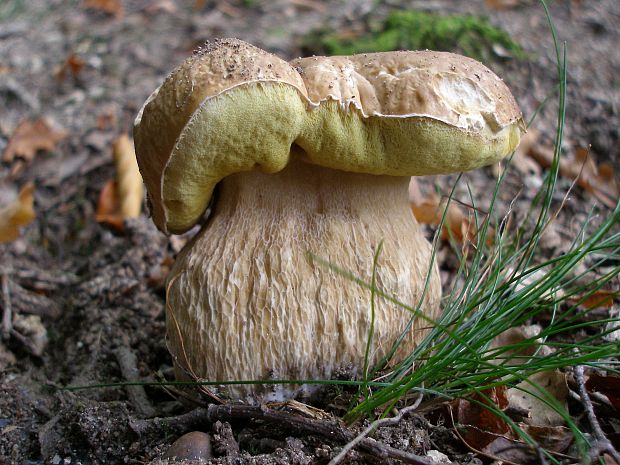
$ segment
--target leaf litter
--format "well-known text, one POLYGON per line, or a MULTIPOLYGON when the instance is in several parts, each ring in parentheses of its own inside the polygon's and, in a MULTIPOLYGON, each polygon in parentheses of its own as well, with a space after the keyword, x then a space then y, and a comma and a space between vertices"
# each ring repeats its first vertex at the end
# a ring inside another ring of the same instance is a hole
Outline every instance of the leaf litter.
MULTIPOLYGON (((129 345, 138 355, 138 372, 146 378, 159 370, 171 374, 162 335, 163 276, 178 248, 178 240, 159 237, 143 214, 134 218, 138 184, 134 170, 129 182, 120 179, 131 171, 113 158, 99 163, 83 140, 90 131, 114 131, 127 126, 142 101, 190 45, 216 35, 237 35, 247 29, 248 17, 262 24, 268 13, 279 22, 259 29, 268 35, 242 37, 254 43, 266 42, 295 56, 288 33, 278 40, 275 27, 292 22, 281 19, 298 7, 238 1, 219 2, 215 9, 206 1, 188 15, 180 4, 89 0, 68 14, 62 35, 53 29, 57 42, 51 62, 65 68, 61 90, 57 82, 39 81, 30 87, 42 87, 52 97, 54 121, 63 121, 75 137, 63 149, 92 168, 72 171, 65 184, 37 187, 37 205, 50 195, 52 209, 37 211, 26 251, 22 241, 10 242, 7 256, 13 262, 9 273, 16 311, 22 314, 24 289, 55 301, 61 316, 40 315, 41 324, 52 336, 44 351, 24 357, 15 341, 0 345, 0 358, 9 361, 0 383, 4 401, 0 401, 2 431, 0 453, 23 459, 33 449, 47 462, 71 460, 72 454, 119 463, 129 460, 148 461, 161 455, 176 437, 167 430, 139 437, 127 425, 134 419, 123 390, 49 395, 39 390, 19 368, 30 367, 38 378, 62 384, 120 379, 113 355, 113 347, 129 345), (65 79, 82 75, 81 63, 103 58, 105 66, 93 71, 98 80, 65 79), (148 21, 154 33, 145 39, 138 34, 140 21, 148 21), (116 229, 94 223, 98 214, 123 227, 116 229), (104 102, 118 101, 118 107, 101 111, 104 102), (58 237, 66 238, 69 245, 59 246, 58 237), (29 364, 38 356, 40 365, 29 364), (201 27, 203 19, 213 26, 201 27), (178 22, 182 27, 169 34, 178 22), (61 119, 66 113, 78 117, 61 119), (129 185, 124 192, 118 184, 129 185)), ((526 445, 505 420, 491 419, 473 400, 488 402, 508 416, 543 447, 566 452, 574 438, 564 426, 529 425, 532 406, 510 405, 508 392, 495 392, 461 403, 461 420, 470 430, 468 438, 485 455, 519 463, 538 460, 537 451, 526 445)), ((242 463, 304 463, 316 459, 327 462, 340 446, 304 437, 303 451, 285 438, 290 432, 256 430, 270 441, 250 441, 258 456, 225 448, 226 440, 236 443, 240 431, 225 423, 212 432, 231 431, 227 439, 218 438, 215 445, 232 452, 221 454, 216 463, 238 459, 242 463)), ((24 187, 43 165, 36 152, 54 152, 65 135, 30 114, 4 127, 25 126, 7 139, 2 169, 9 172, 24 187)), ((583 203, 589 205, 592 197, 610 207, 618 193, 614 166, 594 162, 594 157, 605 160, 598 144, 589 152, 581 139, 566 148, 561 167, 562 176, 587 194, 583 203)), ((444 428, 413 418, 389 430, 380 430, 377 435, 397 447, 414 451, 435 446, 460 463, 476 463, 454 434, 458 429, 444 428), (430 435, 433 445, 426 440, 415 446, 412 425, 430 435)), ((450 205, 441 239, 469 247, 478 233, 476 226, 485 215, 485 195, 476 207, 462 191, 450 205)), ((548 128, 543 125, 539 135, 525 136, 523 150, 512 159, 516 170, 536 182, 548 168, 548 128)), ((592 396, 610 408, 597 410, 613 428, 616 378, 592 372, 587 385, 592 396)), ((431 190, 413 201, 418 220, 435 228, 442 219, 447 198, 431 190)), ((523 100, 524 108, 531 110, 542 99, 536 88, 549 77, 539 70, 533 84, 522 76, 522 70, 504 73, 523 100)), ((516 25, 532 11, 529 2, 495 1, 486 4, 502 13, 498 20, 516 25)), ((349 22, 364 11, 361 5, 354 13, 341 4, 339 11, 315 8, 294 24, 299 28, 317 12, 342 15, 349 22)), ((179 412, 167 404, 171 399, 161 390, 146 390, 164 417, 179 412)), ((583 308, 612 308, 617 296, 601 291, 598 302, 581 302, 583 308)), ((23 65, 7 52, 6 73, 14 73, 25 82, 32 77, 22 71, 23 65)), ((477 192, 488 193, 489 170, 469 177, 477 192)), ((582 219, 587 206, 568 203, 566 216, 582 219)), ((553 372, 538 380, 541 385, 558 383, 567 376, 553 372)), ((514 203, 517 216, 532 199, 528 192, 514 203)), ((570 230, 570 222, 561 216, 557 222, 561 235, 570 230)), ((365 458, 353 452, 348 463, 365 463, 365 458)), ((533 32, 526 40, 538 41, 534 19, 530 19, 533 32)), ((94 148, 107 155, 106 139, 94 148)), ((19 37, 12 37, 11 48, 19 51, 19 37)), ((524 330, 511 340, 535 335, 524 330)), ((443 272, 450 276, 450 264, 442 261, 443 272)), ((579 18, 572 18, 570 24, 584 25, 579 18)), ((506 202, 515 198, 515 192, 508 192, 506 202)), ((16 226, 18 238, 25 224, 16 226)), ((558 402, 572 402, 559 394, 558 402)), ((17 318, 17 328, 27 329, 17 318)), ((544 414, 536 422, 547 421, 544 414)))

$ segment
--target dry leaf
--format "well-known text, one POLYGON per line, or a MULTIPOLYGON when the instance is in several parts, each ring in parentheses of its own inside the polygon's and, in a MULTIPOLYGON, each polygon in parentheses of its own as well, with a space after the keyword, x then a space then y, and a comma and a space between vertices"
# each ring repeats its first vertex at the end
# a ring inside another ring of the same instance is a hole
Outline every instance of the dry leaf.
POLYGON ((565 405, 568 395, 568 390, 565 375, 557 370, 549 370, 534 374, 527 380, 520 383, 514 388, 507 390, 507 396, 510 407, 519 410, 524 410, 529 412, 529 417, 526 423, 537 426, 560 426, 565 422, 560 414, 550 406, 538 398, 551 396, 561 405, 565 405))
POLYGON ((522 0, 485 0, 485 5, 489 8, 497 10, 503 10, 515 8, 519 6, 522 0))
POLYGON ((620 196, 620 186, 610 165, 604 165, 602 172, 597 167, 588 150, 583 148, 578 148, 575 153, 575 166, 581 170, 576 174, 578 184, 583 188, 594 195, 603 203, 609 207, 614 208, 620 196))
MULTIPOLYGON (((436 193, 432 191, 426 195, 422 194, 416 179, 412 178, 409 187, 409 198, 412 211, 417 221, 423 224, 438 225, 441 223, 447 203, 439 198, 436 193)), ((448 208, 443 228, 441 232, 441 238, 445 240, 453 238, 460 243, 463 244, 473 241, 477 234, 476 223, 472 212, 465 212, 467 211, 453 200, 448 206, 448 208)), ((487 232, 487 244, 493 241, 494 233, 490 228, 487 232)))
POLYGON ((101 11, 111 15, 118 19, 122 17, 124 12, 123 11, 122 0, 86 0, 85 5, 86 8, 101 11))
MULTIPOLYGON (((481 453, 493 459, 522 465, 531 464, 540 464, 540 457, 537 451, 531 446, 523 441, 513 438, 514 434, 509 435, 495 435, 493 440, 480 450, 481 453)), ((520 423, 518 423, 519 428, 527 433, 530 437, 534 439, 539 446, 547 450, 560 453, 566 450, 573 441, 574 437, 569 429, 564 427, 536 427, 520 423)))
POLYGON ((0 243, 13 241, 19 237, 20 227, 28 224, 34 220, 35 214, 33 207, 34 191, 34 185, 30 183, 23 187, 20 191, 17 199, 7 206, 0 209, 0 243))
POLYGON ((107 181, 100 194, 96 212, 96 221, 109 224, 119 230, 123 230, 124 219, 137 217, 140 215, 143 196, 143 182, 138 167, 132 141, 124 134, 117 138, 113 145, 113 156, 116 168, 116 181, 107 181))
POLYGON ((11 163, 17 157, 21 157, 30 162, 38 151, 53 151, 57 143, 67 135, 63 131, 59 131, 52 129, 44 119, 38 119, 33 121, 29 120, 25 120, 20 123, 9 140, 2 157, 2 161, 11 163))
MULTIPOLYGON (((463 428, 461 435, 464 441, 470 446, 480 450, 495 439, 499 435, 503 435, 510 432, 510 427, 504 420, 480 404, 471 402, 466 399, 460 399, 455 402, 457 402, 457 421, 463 428)), ((483 403, 487 404, 491 401, 496 408, 503 409, 508 405, 505 387, 501 386, 484 391, 484 394, 488 400, 480 395, 475 394, 471 397, 483 403)))
POLYGON ((586 388, 591 392, 599 392, 607 397, 616 410, 620 411, 620 376, 611 375, 603 376, 596 373, 593 373, 586 382, 586 388))
POLYGON ((121 215, 125 218, 134 218, 140 216, 143 196, 143 181, 139 169, 133 145, 127 134, 123 134, 113 143, 113 156, 116 168, 117 183, 117 187, 120 203, 120 209, 121 215))
POLYGON ((76 54, 73 51, 67 58, 63 64, 59 67, 54 74, 58 80, 64 80, 67 74, 70 74, 73 78, 77 78, 83 69, 85 65, 84 61, 76 54))
POLYGON ((547 450, 559 453, 564 452, 570 446, 574 439, 572 431, 568 428, 561 426, 536 426, 519 423, 519 427, 538 443, 538 445, 547 450))
MULTIPOLYGON (((603 164, 598 168, 588 150, 583 148, 577 148, 572 158, 563 156, 559 159, 559 171, 560 175, 575 181, 577 185, 592 194, 605 205, 614 209, 620 197, 620 183, 617 178, 612 167, 608 164, 603 164)), ((548 167, 552 164, 554 153, 553 148, 541 145, 533 145, 528 154, 544 167, 548 167)))
POLYGON ((116 182, 112 180, 108 180, 104 185, 100 193, 97 205, 95 216, 96 221, 100 223, 105 223, 120 231, 124 231, 124 220, 120 214, 120 209, 116 186, 116 182))
POLYGON ((196 11, 200 11, 204 9, 207 3, 207 0, 194 0, 193 10, 196 11))
POLYGON ((480 450, 481 454, 502 462, 524 465, 534 465, 540 463, 539 456, 533 448, 523 442, 503 436, 499 436, 480 450))
POLYGON ((614 291, 599 289, 588 296, 584 299, 570 299, 571 303, 575 304, 579 301, 579 305, 587 310, 590 310, 598 308, 606 308, 608 309, 612 307, 614 302, 614 298, 618 296, 618 292, 614 291))

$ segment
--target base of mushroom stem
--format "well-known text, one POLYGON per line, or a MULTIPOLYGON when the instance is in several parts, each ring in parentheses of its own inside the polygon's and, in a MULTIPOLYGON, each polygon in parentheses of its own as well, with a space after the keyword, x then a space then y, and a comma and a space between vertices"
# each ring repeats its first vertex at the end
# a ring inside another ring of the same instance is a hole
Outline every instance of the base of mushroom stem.
MULTIPOLYGON (((202 385, 210 393, 222 400, 241 401, 249 405, 259 405, 269 402, 282 402, 293 400, 314 405, 321 405, 327 402, 322 402, 329 390, 337 384, 330 384, 328 379, 324 382, 315 384, 311 383, 298 384, 288 383, 225 384, 221 385, 202 385), (247 392, 247 386, 253 386, 252 394, 247 392)), ((332 380, 337 381, 347 380, 352 381, 358 380, 359 369, 351 365, 347 365, 332 371, 332 380)), ((191 378, 178 364, 174 364, 175 378, 180 381, 202 381, 191 378)), ((189 389, 196 395, 197 389, 189 389)), ((272 381, 277 380, 273 377, 272 381)))

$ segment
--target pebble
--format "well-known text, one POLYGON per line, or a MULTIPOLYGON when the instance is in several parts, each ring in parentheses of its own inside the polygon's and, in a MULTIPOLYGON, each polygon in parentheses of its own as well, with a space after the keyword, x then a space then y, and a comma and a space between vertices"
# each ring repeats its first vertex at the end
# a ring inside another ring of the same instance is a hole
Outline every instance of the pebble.
POLYGON ((164 457, 169 459, 174 458, 178 460, 207 460, 213 457, 212 452, 211 440, 209 435, 205 433, 196 431, 185 434, 179 438, 171 445, 164 457))
POLYGON ((452 463, 448 456, 437 450, 429 450, 426 455, 434 462, 440 465, 449 465, 452 463))

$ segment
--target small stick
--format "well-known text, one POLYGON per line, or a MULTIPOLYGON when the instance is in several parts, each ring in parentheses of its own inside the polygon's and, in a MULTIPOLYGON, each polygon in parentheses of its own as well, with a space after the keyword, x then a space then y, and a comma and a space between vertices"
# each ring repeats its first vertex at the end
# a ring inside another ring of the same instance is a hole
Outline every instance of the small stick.
POLYGON ((148 419, 144 419, 130 418, 129 423, 132 430, 140 436, 146 436, 157 433, 164 429, 170 434, 181 435, 194 430, 200 429, 207 422, 206 417, 206 409, 202 408, 197 408, 189 412, 177 416, 161 418, 157 417, 148 419))
POLYGON ((595 458, 603 453, 608 453, 616 462, 620 464, 620 455, 606 436, 602 429, 594 412, 594 408, 586 388, 585 384, 584 369, 583 365, 578 365, 574 367, 575 379, 577 383, 581 399, 587 416, 592 428, 592 431, 596 440, 590 451, 591 459, 595 458))
POLYGON ((3 297, 2 335, 4 339, 8 338, 12 331, 12 313, 10 297, 10 291, 8 277, 7 273, 3 271, 0 277, 3 297))
MULTIPOLYGON (((236 405, 217 405, 211 404, 206 409, 198 408, 184 415, 164 419, 156 418, 145 420, 135 419, 131 421, 131 427, 137 434, 143 434, 165 425, 168 430, 172 429, 181 434, 204 425, 205 423, 212 424, 219 420, 229 422, 258 420, 266 423, 277 424, 287 430, 306 435, 310 434, 319 435, 329 439, 334 442, 350 442, 356 437, 353 433, 336 421, 318 420, 309 418, 283 411, 276 410, 264 405, 260 406, 236 405)), ((364 452, 380 459, 393 458, 408 464, 419 465, 434 465, 434 462, 427 458, 396 449, 380 443, 373 439, 363 438, 356 444, 357 448, 364 452)))
MULTIPOLYGON (((133 382, 140 381, 140 378, 135 354, 128 347, 122 346, 114 350, 114 354, 116 358, 123 376, 128 381, 133 382)), ((141 417, 154 417, 155 411, 147 396, 143 386, 139 385, 134 385, 125 387, 131 402, 134 406, 141 417)))
MULTIPOLYGON (((281 424, 290 429, 305 434, 317 434, 339 442, 344 441, 348 442, 354 439, 354 434, 338 423, 334 421, 316 420, 284 412, 271 409, 267 406, 223 405, 210 405, 207 410, 208 419, 212 422, 218 420, 223 421, 246 420, 260 420, 270 423, 281 424)), ((365 438, 359 442, 358 447, 363 451, 379 458, 391 458, 400 460, 405 463, 416 465, 434 465, 432 461, 424 457, 402 451, 382 444, 373 439, 365 438)))

